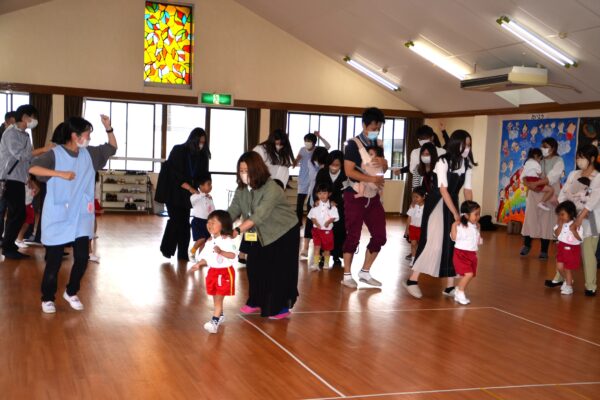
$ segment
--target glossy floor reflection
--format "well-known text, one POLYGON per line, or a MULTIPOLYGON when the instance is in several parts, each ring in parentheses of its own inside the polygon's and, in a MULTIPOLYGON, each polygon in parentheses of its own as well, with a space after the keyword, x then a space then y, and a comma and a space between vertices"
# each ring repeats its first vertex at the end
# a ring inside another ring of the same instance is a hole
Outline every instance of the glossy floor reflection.
MULTIPOLYGON (((134 399, 288 399, 317 398, 462 399, 600 399, 600 316, 597 298, 583 297, 583 273, 576 271, 576 295, 565 297, 557 290, 543 288, 543 280, 552 273, 553 263, 538 261, 534 250, 529 258, 518 258, 519 237, 485 232, 478 273, 469 290, 472 305, 463 308, 441 295, 442 281, 423 278, 424 299, 414 300, 400 287, 408 272, 408 244, 402 237, 404 227, 401 218, 388 218, 388 241, 373 269, 373 276, 384 282, 381 290, 363 287, 355 291, 340 286, 342 269, 308 273, 305 260, 300 262, 299 299, 291 319, 283 321, 264 320, 257 316, 238 316, 246 295, 247 281, 243 268, 237 271, 237 297, 226 300, 226 321, 217 335, 208 335, 201 327, 210 315, 211 301, 204 293, 203 281, 206 271, 189 274, 189 264, 163 259, 158 249, 165 220, 157 216, 106 215, 99 218, 99 238, 95 243, 101 264, 90 264, 79 296, 87 308, 82 312, 71 310, 66 302, 58 298, 56 315, 43 315, 40 310, 39 289, 43 268, 43 248, 28 248, 32 260, 0 262, 0 397, 11 399, 134 399)), ((72 260, 67 256, 60 275, 59 294, 63 292, 72 260)), ((358 255, 352 270, 357 272, 363 257, 358 255)))

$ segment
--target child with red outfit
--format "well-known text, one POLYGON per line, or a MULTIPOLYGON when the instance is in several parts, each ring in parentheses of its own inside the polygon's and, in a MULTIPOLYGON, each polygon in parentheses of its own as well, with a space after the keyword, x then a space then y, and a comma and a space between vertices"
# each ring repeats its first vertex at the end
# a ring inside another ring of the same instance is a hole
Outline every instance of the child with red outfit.
POLYGON ((453 263, 456 274, 462 277, 455 291, 454 298, 459 304, 466 305, 471 302, 466 296, 465 291, 466 287, 469 283, 476 275, 478 261, 477 256, 477 250, 481 242, 479 222, 481 210, 479 204, 473 201, 464 201, 460 207, 461 217, 459 222, 455 222, 452 226, 450 236, 454 243, 453 263))
POLYGON ((329 262, 330 258, 330 252, 334 247, 333 223, 339 220, 339 214, 337 208, 330 203, 329 198, 331 194, 331 188, 329 184, 325 183, 320 183, 316 188, 316 194, 319 200, 309 212, 308 217, 313 223, 312 236, 314 247, 314 262, 309 266, 309 270, 314 271, 319 271, 320 250, 323 249, 324 263, 324 268, 331 269, 329 262))
POLYGON ((561 290, 561 294, 570 295, 573 293, 573 278, 572 271, 578 269, 581 263, 581 247, 583 232, 583 228, 574 224, 574 221, 577 216, 577 212, 576 205, 571 201, 565 201, 556 206, 556 213, 558 218, 558 222, 554 229, 554 233, 558 240, 556 264, 557 272, 563 277, 564 281, 561 290))
POLYGON ((421 234, 421 225, 426 192, 425 188, 422 185, 413 189, 412 194, 412 204, 407 212, 408 218, 407 224, 408 226, 408 237, 411 244, 411 265, 413 264, 421 234))
POLYGON ((228 212, 221 210, 216 210, 209 214, 207 220, 207 228, 211 236, 198 256, 198 263, 191 268, 190 272, 197 271, 200 267, 208 265, 210 267, 206 277, 206 288, 207 294, 213 296, 214 304, 214 312, 211 320, 204 324, 204 329, 211 333, 217 333, 219 326, 224 320, 223 308, 224 296, 235 296, 235 272, 233 265, 237 262, 236 257, 238 252, 232 238, 233 230, 233 222, 228 212))

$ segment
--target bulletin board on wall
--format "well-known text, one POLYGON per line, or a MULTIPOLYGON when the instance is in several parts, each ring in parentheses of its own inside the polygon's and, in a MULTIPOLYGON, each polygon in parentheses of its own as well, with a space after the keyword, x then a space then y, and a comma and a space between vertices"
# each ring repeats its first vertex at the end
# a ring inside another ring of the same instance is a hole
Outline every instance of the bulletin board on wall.
POLYGON ((563 159, 565 166, 565 173, 561 181, 561 185, 566 180, 566 176, 575 168, 575 156, 577 145, 577 128, 579 118, 547 118, 549 119, 503 120, 502 127, 499 174, 497 222, 506 224, 511 221, 523 222, 525 214, 526 188, 522 185, 520 177, 528 152, 532 148, 541 148, 542 140, 549 137, 556 139, 558 143, 558 153, 563 159))

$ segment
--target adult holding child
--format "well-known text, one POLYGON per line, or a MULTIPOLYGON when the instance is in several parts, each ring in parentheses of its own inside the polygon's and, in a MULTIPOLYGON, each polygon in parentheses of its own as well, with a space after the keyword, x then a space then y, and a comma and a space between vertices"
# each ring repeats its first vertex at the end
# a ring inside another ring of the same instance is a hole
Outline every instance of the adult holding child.
POLYGON ((42 215, 42 242, 46 249, 46 264, 42 284, 42 311, 53 314, 56 310, 54 302, 59 271, 64 253, 64 247, 68 244, 72 244, 74 262, 63 298, 76 310, 83 310, 84 307, 77 295, 89 260, 89 241, 93 238, 95 217, 94 196, 96 171, 102 169, 110 157, 116 153, 117 143, 108 115, 100 115, 108 136, 108 143, 98 146, 88 146, 93 128, 89 122, 80 117, 72 117, 65 121, 62 132, 56 140, 56 148, 33 160, 29 172, 48 184, 42 215))
POLYGON ((545 209, 539 206, 543 201, 546 192, 539 192, 534 189, 548 185, 554 189, 554 193, 560 192, 560 181, 565 169, 564 162, 558 154, 558 142, 553 138, 549 137, 542 140, 541 150, 543 158, 541 161, 541 168, 542 174, 539 180, 534 182, 522 181, 525 186, 529 189, 527 195, 526 201, 525 216, 522 232, 524 240, 520 255, 524 256, 528 255, 531 249, 532 239, 537 238, 541 239, 541 251, 539 255, 539 259, 546 260, 548 257, 548 250, 550 241, 554 239, 554 234, 553 230, 556 220, 554 210, 550 209, 545 209))
POLYGON ((298 280, 299 237, 298 220, 295 212, 289 204, 283 191, 271 177, 266 164, 258 153, 251 151, 243 154, 237 162, 237 180, 238 186, 228 211, 234 221, 241 218, 242 222, 234 231, 234 237, 244 234, 244 240, 253 243, 253 249, 247 260, 247 268, 249 287, 249 294, 247 302, 241 309, 242 313, 260 312, 261 316, 276 319, 282 319, 289 316, 298 296, 297 284, 298 280))
POLYGON ((161 173, 157 187, 157 192, 165 193, 165 201, 169 217, 165 229, 160 248, 164 257, 169 258, 177 253, 177 259, 188 262, 188 248, 190 241, 190 231, 191 195, 199 194, 198 188, 201 178, 209 174, 209 162, 211 155, 209 148, 208 140, 205 130, 201 128, 194 128, 190 133, 185 143, 174 146, 166 162, 167 174, 161 173))

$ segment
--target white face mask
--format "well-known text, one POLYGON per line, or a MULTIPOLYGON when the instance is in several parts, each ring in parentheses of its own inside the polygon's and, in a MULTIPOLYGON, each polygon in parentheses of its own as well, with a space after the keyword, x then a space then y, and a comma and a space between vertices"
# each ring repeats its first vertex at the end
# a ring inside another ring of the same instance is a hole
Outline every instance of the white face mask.
POLYGON ((543 157, 548 157, 550 154, 550 149, 546 148, 541 148, 542 153, 543 157))
POLYGON ((418 140, 419 146, 421 147, 425 144, 430 142, 430 140, 418 140))
POLYGON ((276 150, 279 151, 282 149, 283 149, 284 146, 282 145, 275 145, 276 150))
POLYGON ((247 185, 249 184, 249 180, 248 175, 247 173, 240 173, 240 177, 242 181, 245 185, 247 185))
POLYGON ((582 170, 584 170, 588 168, 589 166, 589 162, 587 159, 583 158, 578 158, 576 161, 577 167, 582 170))
POLYGON ((311 150, 313 147, 313 143, 311 142, 303 142, 305 143, 305 147, 307 150, 311 150))
POLYGON ((199 144, 199 148, 201 151, 204 147, 204 144, 200 143, 202 144, 199 144))
POLYGON ((421 161, 425 164, 430 164, 431 162, 431 156, 421 156, 421 161))
POLYGON ((465 148, 462 153, 463 154, 461 154, 463 158, 467 158, 469 155, 471 149, 469 148, 471 147, 465 147, 465 148))
POLYGON ((37 119, 33 119, 27 123, 27 127, 28 129, 32 129, 36 128, 38 124, 38 120, 37 119))
POLYGON ((85 139, 87 140, 83 140, 83 142, 77 142, 77 147, 80 148, 85 148, 89 146, 90 140, 91 139, 85 139))

